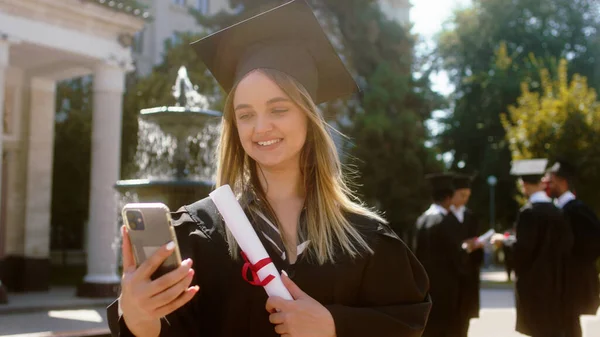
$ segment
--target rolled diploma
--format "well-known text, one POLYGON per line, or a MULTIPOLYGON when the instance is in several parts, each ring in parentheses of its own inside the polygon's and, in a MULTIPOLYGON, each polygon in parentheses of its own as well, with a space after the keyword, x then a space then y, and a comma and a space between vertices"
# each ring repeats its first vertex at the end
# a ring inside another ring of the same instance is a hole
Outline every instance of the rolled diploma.
POLYGON ((488 230, 488 231, 477 238, 478 241, 481 242, 489 241, 495 233, 496 232, 492 229, 488 230))
MULTIPOLYGON (((481 243, 485 242, 490 240, 491 238, 495 233, 496 232, 492 229, 489 230, 477 238, 476 240, 481 243)), ((462 249, 466 249, 468 248, 466 243, 463 243, 462 248, 462 249)))
MULTIPOLYGON (((209 194, 224 219, 227 226, 235 238, 238 244, 246 255, 248 259, 253 265, 265 258, 269 258, 269 256, 232 191, 229 185, 223 185, 209 194)), ((270 275, 275 277, 264 287, 266 292, 270 296, 277 296, 289 300, 294 300, 282 282, 280 275, 275 265, 272 262, 262 268, 257 273, 261 281, 270 275)))

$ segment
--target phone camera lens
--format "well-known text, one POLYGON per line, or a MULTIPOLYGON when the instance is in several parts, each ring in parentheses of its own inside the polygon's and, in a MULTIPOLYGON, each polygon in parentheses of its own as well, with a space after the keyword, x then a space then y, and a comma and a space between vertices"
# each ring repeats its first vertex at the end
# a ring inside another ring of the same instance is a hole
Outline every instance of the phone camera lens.
POLYGON ((128 210, 126 216, 127 216, 127 220, 131 229, 134 230, 143 230, 145 226, 141 212, 136 210, 128 210))

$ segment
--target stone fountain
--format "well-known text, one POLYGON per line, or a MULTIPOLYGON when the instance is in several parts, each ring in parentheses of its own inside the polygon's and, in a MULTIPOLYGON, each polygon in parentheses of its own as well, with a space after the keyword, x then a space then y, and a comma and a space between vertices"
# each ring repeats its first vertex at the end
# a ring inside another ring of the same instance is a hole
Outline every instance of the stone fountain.
POLYGON ((115 187, 123 197, 123 202, 163 202, 173 211, 184 205, 206 197, 213 187, 214 165, 213 153, 220 120, 221 113, 208 109, 209 103, 207 97, 200 94, 190 80, 185 67, 180 67, 172 95, 177 103, 173 106, 166 106, 144 109, 140 111, 138 136, 139 140, 136 156, 138 171, 136 179, 117 181, 115 187))

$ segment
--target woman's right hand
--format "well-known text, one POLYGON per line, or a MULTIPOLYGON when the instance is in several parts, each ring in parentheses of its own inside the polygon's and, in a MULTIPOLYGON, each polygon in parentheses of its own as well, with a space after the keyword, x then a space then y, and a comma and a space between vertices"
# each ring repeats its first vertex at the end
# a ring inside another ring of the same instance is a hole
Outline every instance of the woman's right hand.
POLYGON ((173 251, 174 245, 169 243, 163 246, 137 268, 135 262, 131 245, 126 228, 122 226, 123 243, 122 247, 123 265, 123 274, 119 302, 126 325, 135 336, 158 336, 160 332, 160 318, 169 314, 190 301, 199 290, 198 286, 190 287, 194 273, 191 259, 184 260, 180 267, 154 280, 149 279, 153 273, 173 251))

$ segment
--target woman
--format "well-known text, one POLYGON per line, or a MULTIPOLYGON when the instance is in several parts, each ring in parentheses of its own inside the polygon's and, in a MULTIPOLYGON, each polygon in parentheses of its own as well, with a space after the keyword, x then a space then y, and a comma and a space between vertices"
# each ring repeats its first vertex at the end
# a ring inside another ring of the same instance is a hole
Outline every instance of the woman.
POLYGON ((282 279, 294 299, 290 301, 275 297, 268 298, 262 287, 253 285, 240 275, 244 263, 237 244, 225 227, 214 205, 208 198, 182 208, 172 215, 182 256, 185 260, 180 268, 153 281, 148 276, 171 252, 172 247, 165 246, 136 270, 125 229, 123 242, 124 274, 120 299, 108 309, 113 335, 140 336, 318 336, 421 336, 430 308, 427 274, 417 260, 381 218, 355 201, 344 182, 335 146, 315 105, 350 93, 356 89, 356 85, 331 46, 309 7, 302 1, 293 1, 198 41, 195 45, 199 55, 229 95, 223 117, 218 162, 217 185, 229 184, 240 197, 240 201, 274 263, 283 274, 282 279))

